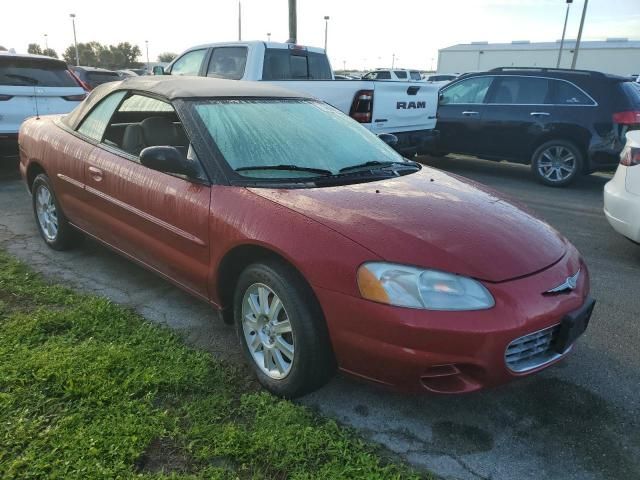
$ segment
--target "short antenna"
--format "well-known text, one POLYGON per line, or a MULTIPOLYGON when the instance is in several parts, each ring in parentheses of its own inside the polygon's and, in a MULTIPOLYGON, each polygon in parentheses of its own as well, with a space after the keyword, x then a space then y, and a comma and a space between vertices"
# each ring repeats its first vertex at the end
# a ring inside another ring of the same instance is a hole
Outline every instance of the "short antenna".
POLYGON ((39 114, 38 98, 36 86, 36 83, 33 83, 34 98, 36 113, 36 119, 38 120, 40 119, 39 114))

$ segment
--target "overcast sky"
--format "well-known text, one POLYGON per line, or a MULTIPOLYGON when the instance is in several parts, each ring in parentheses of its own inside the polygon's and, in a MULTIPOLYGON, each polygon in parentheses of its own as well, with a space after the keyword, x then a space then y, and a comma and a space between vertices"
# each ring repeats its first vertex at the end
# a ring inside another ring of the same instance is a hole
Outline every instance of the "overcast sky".
MULTIPOLYGON (((561 37, 566 3, 562 0, 298 0, 298 43, 316 46, 324 45, 324 16, 329 14, 328 51, 334 68, 339 69, 343 66, 356 69, 390 66, 393 52, 397 55, 396 66, 426 69, 436 65, 438 48, 474 41, 507 42, 514 40, 553 41, 561 37)), ((0 44, 23 53, 31 42, 44 43, 44 33, 48 34, 48 45, 60 53, 74 41, 69 13, 75 13, 78 42, 95 40, 106 44, 127 41, 139 45, 144 54, 145 39, 149 41, 149 55, 152 62, 160 52, 179 52, 198 43, 237 40, 237 16, 238 0, 182 0, 178 1, 110 0, 104 3, 81 0, 4 0, 1 10, 0 44)), ((640 39, 640 0, 590 0, 583 37, 588 40, 622 37, 640 39)), ((288 37, 287 0, 242 0, 242 40, 266 39, 269 31, 273 41, 285 41, 288 37)), ((576 38, 584 0, 573 0, 566 38, 576 38)))

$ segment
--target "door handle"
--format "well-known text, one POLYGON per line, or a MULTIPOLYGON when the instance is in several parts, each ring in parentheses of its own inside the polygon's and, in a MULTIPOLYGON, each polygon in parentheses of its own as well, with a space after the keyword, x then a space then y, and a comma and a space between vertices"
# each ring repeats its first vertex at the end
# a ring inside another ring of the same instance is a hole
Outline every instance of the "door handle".
POLYGON ((535 117, 544 116, 550 116, 550 113, 546 112, 531 112, 530 115, 535 117))
POLYGON ((102 180, 103 176, 103 172, 102 170, 98 168, 93 166, 89 166, 88 169, 90 175, 95 181, 99 182, 102 180))
POLYGON ((480 112, 472 111, 463 111, 462 114, 464 116, 477 116, 479 113, 480 112))

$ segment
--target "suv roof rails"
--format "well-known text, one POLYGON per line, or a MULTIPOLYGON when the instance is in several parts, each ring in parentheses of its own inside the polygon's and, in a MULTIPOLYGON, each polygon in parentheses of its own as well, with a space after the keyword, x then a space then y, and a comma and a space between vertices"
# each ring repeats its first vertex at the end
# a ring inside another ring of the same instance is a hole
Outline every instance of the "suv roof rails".
POLYGON ((585 75, 603 77, 607 76, 604 73, 596 71, 587 70, 565 69, 559 68, 537 67, 498 67, 490 70, 490 71, 495 72, 502 71, 500 72, 517 71, 529 71, 546 72, 555 73, 553 72, 571 74, 585 75))

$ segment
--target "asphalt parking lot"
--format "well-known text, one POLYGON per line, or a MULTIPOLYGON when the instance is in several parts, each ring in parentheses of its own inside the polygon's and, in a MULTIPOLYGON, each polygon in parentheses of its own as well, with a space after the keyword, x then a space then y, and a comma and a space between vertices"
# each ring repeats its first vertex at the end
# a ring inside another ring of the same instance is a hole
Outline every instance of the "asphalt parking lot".
MULTIPOLYGON (((602 191, 607 175, 590 175, 568 189, 551 189, 533 182, 526 166, 457 158, 423 158, 429 165, 477 180, 513 197, 558 229, 578 247, 588 263, 592 277, 592 294, 598 301, 590 327, 573 352, 566 360, 538 375, 489 391, 458 397, 398 395, 339 376, 323 389, 302 399, 304 403, 356 429, 418 467, 425 467, 447 479, 640 479, 640 294, 640 248, 611 231, 602 213, 602 191)), ((182 332, 189 342, 231 361, 241 361, 233 329, 220 322, 207 306, 160 279, 88 240, 76 251, 60 253, 49 250, 37 235, 29 197, 13 171, 0 173, 0 246, 50 277, 131 306, 151 320, 166 324, 182 332)))

